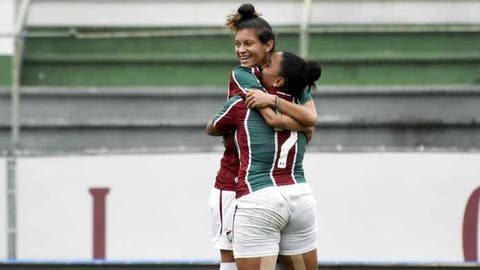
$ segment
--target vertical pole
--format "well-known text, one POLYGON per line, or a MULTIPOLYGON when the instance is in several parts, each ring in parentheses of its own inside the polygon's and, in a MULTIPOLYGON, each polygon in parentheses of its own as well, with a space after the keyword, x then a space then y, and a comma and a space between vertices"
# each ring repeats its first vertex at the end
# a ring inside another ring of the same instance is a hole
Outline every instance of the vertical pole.
POLYGON ((10 148, 7 158, 7 221, 7 259, 16 259, 17 256, 16 251, 16 195, 15 193, 16 189, 15 185, 16 183, 15 179, 16 159, 14 152, 10 148))
POLYGON ((20 96, 21 72, 24 44, 23 34, 23 30, 27 15, 30 2, 29 0, 23 0, 21 3, 19 8, 17 8, 18 11, 16 15, 14 38, 14 57, 12 67, 12 89, 11 93, 12 99, 12 106, 11 119, 12 123, 11 130, 11 140, 12 146, 16 149, 18 145, 20 133, 19 118, 20 96))
POLYGON ((299 39, 300 56, 305 59, 308 58, 309 50, 309 35, 308 28, 310 21, 312 0, 304 0, 304 4, 302 20, 300 27, 300 41, 299 39))
POLYGON ((8 249, 7 253, 8 259, 17 259, 17 227, 16 182, 17 151, 18 147, 20 131, 19 118, 20 96, 21 74, 21 66, 23 55, 23 36, 22 34, 30 3, 30 0, 24 0, 20 2, 20 6, 15 8, 14 42, 14 52, 12 64, 12 76, 11 99, 11 140, 7 160, 7 241, 8 249))

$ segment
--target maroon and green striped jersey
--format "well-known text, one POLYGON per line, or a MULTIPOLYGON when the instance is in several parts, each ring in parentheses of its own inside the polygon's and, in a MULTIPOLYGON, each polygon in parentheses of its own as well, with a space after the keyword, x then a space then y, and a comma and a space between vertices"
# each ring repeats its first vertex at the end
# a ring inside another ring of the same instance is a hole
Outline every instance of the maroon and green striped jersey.
MULTIPOLYGON (((275 131, 272 127, 268 126, 259 112, 255 109, 247 109, 242 95, 236 95, 229 99, 223 108, 214 116, 213 121, 214 126, 223 131, 235 130, 234 139, 240 162, 236 191, 238 198, 244 195, 269 186, 287 185, 305 182, 302 163, 305 150, 306 140, 305 134, 286 130, 282 131, 275 131)), ((261 89, 263 88, 254 72, 249 68, 237 67, 232 74, 234 80, 242 90, 249 88, 261 89)), ((284 98, 290 101, 303 104, 312 98, 306 90, 304 96, 298 100, 284 93, 278 93, 279 97, 284 98)))
MULTIPOLYGON (((220 167, 217 172, 215 184, 214 183, 215 188, 222 190, 235 191, 236 189, 236 179, 238 174, 239 164, 238 154, 235 148, 233 134, 233 129, 223 136, 224 150, 222 158, 220 162, 220 167)), ((244 96, 246 92, 245 89, 251 87, 248 85, 240 85, 236 80, 234 75, 236 70, 233 70, 230 76, 229 81, 228 93, 227 100, 233 96, 237 95, 244 96)), ((262 77, 258 67, 252 67, 254 68, 249 68, 250 71, 257 79, 262 77)), ((260 85, 260 81, 259 83, 256 86, 260 85)))

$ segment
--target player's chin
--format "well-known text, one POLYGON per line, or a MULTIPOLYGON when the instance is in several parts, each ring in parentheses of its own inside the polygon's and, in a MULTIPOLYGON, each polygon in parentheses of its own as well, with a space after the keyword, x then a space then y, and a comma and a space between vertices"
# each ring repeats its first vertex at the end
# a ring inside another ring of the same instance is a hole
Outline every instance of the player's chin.
POLYGON ((253 67, 255 66, 254 62, 250 59, 246 60, 240 60, 240 63, 242 67, 253 67))

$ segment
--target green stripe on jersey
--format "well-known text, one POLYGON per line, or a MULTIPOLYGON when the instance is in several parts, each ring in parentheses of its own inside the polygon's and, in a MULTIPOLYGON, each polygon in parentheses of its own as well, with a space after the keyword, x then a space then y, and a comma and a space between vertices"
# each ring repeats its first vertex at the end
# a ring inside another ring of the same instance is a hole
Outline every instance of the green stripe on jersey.
POLYGON ((253 72, 251 68, 239 66, 234 69, 233 74, 234 80, 239 84, 242 89, 258 89, 263 90, 263 87, 258 79, 253 72))
POLYGON ((296 155, 295 159, 293 176, 297 183, 305 183, 306 181, 305 176, 304 178, 303 160, 306 148, 306 137, 305 133, 301 132, 303 133, 298 133, 297 144, 297 148, 296 155))
POLYGON ((275 146, 275 133, 272 127, 268 126, 258 110, 251 109, 246 124, 247 124, 246 129, 249 137, 250 165, 247 172, 247 180, 252 190, 255 191, 265 187, 273 185, 273 180, 270 175, 270 172, 274 162, 275 146))

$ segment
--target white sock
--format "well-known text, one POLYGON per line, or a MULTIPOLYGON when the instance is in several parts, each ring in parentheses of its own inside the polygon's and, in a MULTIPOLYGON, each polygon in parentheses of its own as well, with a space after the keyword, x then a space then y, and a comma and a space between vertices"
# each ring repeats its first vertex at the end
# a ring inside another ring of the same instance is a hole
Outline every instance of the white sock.
POLYGON ((235 262, 221 262, 220 265, 220 270, 237 270, 237 267, 235 262))

